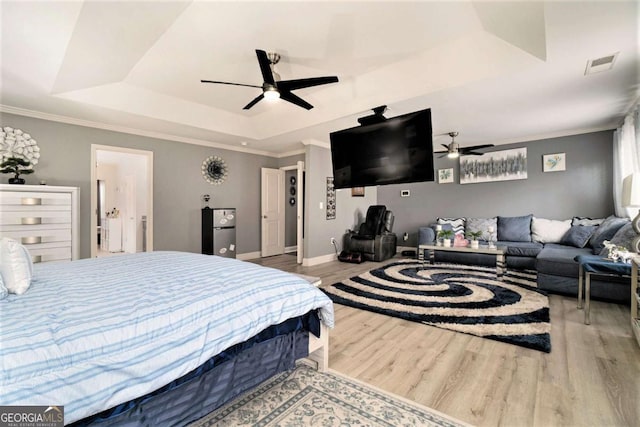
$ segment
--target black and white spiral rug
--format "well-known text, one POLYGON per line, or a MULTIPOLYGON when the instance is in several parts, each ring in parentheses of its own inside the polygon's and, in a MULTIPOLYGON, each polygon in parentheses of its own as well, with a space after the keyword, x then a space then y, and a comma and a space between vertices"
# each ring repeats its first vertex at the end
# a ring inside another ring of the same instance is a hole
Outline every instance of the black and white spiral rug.
POLYGON ((336 303, 434 326, 496 340, 546 352, 551 351, 550 332, 549 301, 546 292, 536 289, 536 271, 508 270, 502 281, 497 279, 495 268, 452 264, 421 264, 415 261, 403 261, 393 263, 329 286, 322 287, 323 291, 336 303))

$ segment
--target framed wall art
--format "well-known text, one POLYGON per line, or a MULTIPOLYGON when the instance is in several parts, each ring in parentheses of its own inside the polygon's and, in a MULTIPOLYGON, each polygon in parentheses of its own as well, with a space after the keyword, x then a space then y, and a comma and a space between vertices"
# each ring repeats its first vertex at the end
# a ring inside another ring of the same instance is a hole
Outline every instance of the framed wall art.
POLYGON ((566 171, 566 153, 555 153, 553 154, 547 154, 543 155, 543 172, 551 172, 566 171))
POLYGON ((365 187, 354 187, 351 189, 351 193, 352 197, 364 197, 365 195, 365 187))
POLYGON ((448 168, 446 169, 438 169, 438 182, 439 184, 450 183, 454 183, 453 168, 448 168))
POLYGON ((334 185, 334 177, 327 177, 326 182, 326 219, 331 220, 336 219, 336 191, 334 185))
POLYGON ((480 155, 466 155, 460 157, 460 184, 479 183, 496 181, 515 180, 527 179, 527 148, 521 148, 491 152, 480 155))

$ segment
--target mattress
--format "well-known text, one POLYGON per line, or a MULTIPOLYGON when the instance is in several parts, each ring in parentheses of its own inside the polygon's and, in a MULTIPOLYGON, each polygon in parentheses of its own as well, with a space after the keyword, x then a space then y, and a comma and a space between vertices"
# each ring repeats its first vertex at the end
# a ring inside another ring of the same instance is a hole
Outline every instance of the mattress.
POLYGON ((316 309, 326 326, 333 327, 333 306, 327 296, 304 280, 292 274, 233 259, 178 252, 153 252, 70 262, 37 264, 34 269, 34 279, 28 292, 20 296, 12 295, 0 302, 0 369, 0 405, 65 405, 65 423, 73 422, 151 392, 190 372, 223 350, 245 341, 270 326, 316 309))

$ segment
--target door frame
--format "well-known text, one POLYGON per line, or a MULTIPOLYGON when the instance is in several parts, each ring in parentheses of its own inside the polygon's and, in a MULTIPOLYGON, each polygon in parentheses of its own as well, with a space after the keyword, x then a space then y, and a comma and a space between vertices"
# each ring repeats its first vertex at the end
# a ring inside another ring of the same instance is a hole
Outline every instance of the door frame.
MULTIPOLYGON (((295 195, 297 207, 296 230, 297 264, 302 264, 304 253, 303 225, 304 207, 304 184, 303 182, 305 163, 304 161, 298 161, 295 165, 286 166, 278 168, 283 171, 297 170, 296 181, 296 193, 295 195)), ((285 229, 283 228, 282 232, 283 236, 282 237, 284 242, 284 237, 285 229)), ((286 209, 287 200, 285 197, 285 207, 286 209)))
POLYGON ((108 151, 126 154, 131 154, 140 155, 146 157, 147 175, 147 205, 148 209, 147 220, 147 251, 153 251, 153 155, 152 151, 141 150, 122 147, 95 144, 91 144, 91 165, 90 163, 91 195, 90 224, 90 236, 91 258, 97 257, 97 221, 96 217, 97 203, 97 186, 93 184, 97 181, 97 151, 108 151))

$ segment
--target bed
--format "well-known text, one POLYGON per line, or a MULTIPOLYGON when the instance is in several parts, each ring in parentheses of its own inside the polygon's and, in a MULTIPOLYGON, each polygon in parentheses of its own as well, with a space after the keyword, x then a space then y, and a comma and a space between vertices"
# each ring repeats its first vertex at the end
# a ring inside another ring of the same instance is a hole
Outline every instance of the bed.
POLYGON ((0 301, 0 365, 1 370, 0 405, 64 405, 65 423, 110 425, 135 424, 156 415, 140 413, 140 403, 162 410, 176 402, 169 424, 181 425, 198 418, 241 392, 224 382, 228 376, 242 377, 243 388, 252 387, 266 376, 291 367, 292 360, 309 355, 323 370, 327 365, 328 328, 333 327, 333 305, 327 296, 299 276, 233 259, 179 252, 153 252, 68 262, 35 264, 29 291, 21 295, 10 295, 0 301), (223 395, 207 401, 208 391, 216 389, 223 395), (228 364, 239 359, 245 362, 228 368, 228 364), (240 369, 248 366, 249 373, 240 369))

